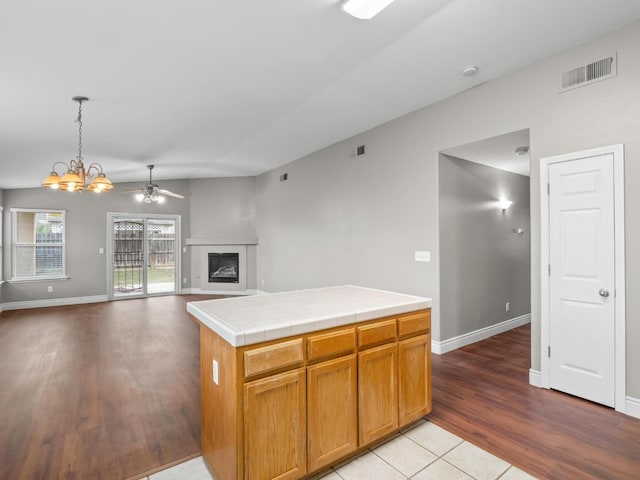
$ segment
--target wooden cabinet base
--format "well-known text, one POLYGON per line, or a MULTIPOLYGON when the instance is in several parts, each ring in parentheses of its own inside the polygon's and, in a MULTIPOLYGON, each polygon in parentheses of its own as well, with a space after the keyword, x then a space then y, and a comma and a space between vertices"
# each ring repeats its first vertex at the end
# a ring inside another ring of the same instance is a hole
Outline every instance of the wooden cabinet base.
POLYGON ((309 478, 391 436, 401 428, 421 418, 431 411, 430 314, 429 309, 410 313, 237 348, 232 346, 210 329, 201 324, 201 439, 203 458, 217 480, 288 480, 309 478))

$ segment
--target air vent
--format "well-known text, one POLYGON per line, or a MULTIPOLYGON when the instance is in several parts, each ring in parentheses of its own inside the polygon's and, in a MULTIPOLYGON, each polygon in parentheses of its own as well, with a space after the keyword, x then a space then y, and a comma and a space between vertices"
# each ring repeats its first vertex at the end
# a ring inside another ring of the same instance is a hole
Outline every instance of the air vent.
POLYGON ((287 181, 288 179, 288 173, 284 173, 280 175, 280 178, 279 176, 281 182, 283 181, 287 181))
POLYGON ((356 156, 360 156, 365 155, 365 145, 360 145, 356 147, 356 151, 355 154, 356 156))
POLYGON ((562 85, 560 93, 596 82, 602 80, 616 76, 617 72, 616 61, 616 54, 609 56, 585 65, 580 66, 572 70, 562 73, 562 85))

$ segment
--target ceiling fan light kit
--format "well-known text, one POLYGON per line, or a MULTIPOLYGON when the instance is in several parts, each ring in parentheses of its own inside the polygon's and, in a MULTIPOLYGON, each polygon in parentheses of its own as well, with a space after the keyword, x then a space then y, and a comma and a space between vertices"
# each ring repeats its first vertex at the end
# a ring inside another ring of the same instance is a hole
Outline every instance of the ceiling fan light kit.
POLYGON ((102 166, 98 163, 92 163, 85 170, 82 154, 82 103, 89 100, 87 97, 79 96, 73 96, 72 100, 79 103, 77 120, 78 124, 78 153, 75 159, 72 159, 69 163, 58 161, 53 164, 52 170, 42 183, 42 187, 72 192, 87 190, 97 193, 105 192, 114 188, 114 186, 104 173, 102 166), (66 172, 61 178, 55 169, 57 165, 64 165, 66 172), (91 182, 87 184, 88 180, 92 180, 91 182))
POLYGON ((148 204, 157 203, 162 204, 166 200, 165 196, 169 196, 180 199, 184 199, 184 196, 164 189, 160 189, 158 185, 153 183, 152 176, 152 171, 155 166, 153 165, 147 165, 149 172, 149 183, 140 189, 134 189, 133 191, 137 192, 135 198, 137 201, 148 204))

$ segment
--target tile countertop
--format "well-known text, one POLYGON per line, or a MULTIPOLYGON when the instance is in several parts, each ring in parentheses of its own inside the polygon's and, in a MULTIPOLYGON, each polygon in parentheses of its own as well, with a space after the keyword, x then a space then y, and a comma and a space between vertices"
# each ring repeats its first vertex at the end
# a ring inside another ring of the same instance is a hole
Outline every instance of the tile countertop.
POLYGON ((280 293, 193 302, 187 303, 187 311, 205 325, 235 347, 254 344, 261 342, 364 321, 376 318, 404 313, 430 307, 432 299, 355 286, 337 286, 280 293))

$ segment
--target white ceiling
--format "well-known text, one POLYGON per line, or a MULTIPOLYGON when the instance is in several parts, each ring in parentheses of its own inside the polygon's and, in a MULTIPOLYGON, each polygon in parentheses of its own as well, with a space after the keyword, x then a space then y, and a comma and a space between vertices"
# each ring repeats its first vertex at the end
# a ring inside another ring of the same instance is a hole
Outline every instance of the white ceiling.
POLYGON ((76 106, 69 98, 78 94, 92 98, 84 107, 84 162, 100 162, 113 182, 146 180, 146 164, 156 163, 156 179, 255 175, 291 161, 343 139, 565 49, 640 18, 640 1, 632 0, 397 0, 371 21, 356 20, 342 11, 339 0, 152 0, 89 2, 85 0, 24 0, 0 4, 0 188, 38 187, 54 161, 73 159, 77 147, 76 106), (460 69, 467 64, 479 64, 480 71, 475 77, 461 77, 460 69))
POLYGON ((526 129, 482 140, 474 142, 442 151, 442 153, 456 157, 465 160, 486 165, 495 168, 526 176, 530 176, 530 159, 529 154, 519 155, 515 153, 517 147, 529 147, 529 131, 526 129))

